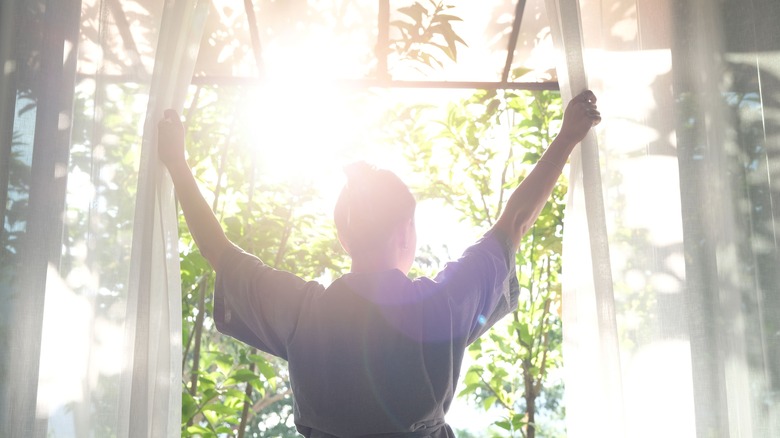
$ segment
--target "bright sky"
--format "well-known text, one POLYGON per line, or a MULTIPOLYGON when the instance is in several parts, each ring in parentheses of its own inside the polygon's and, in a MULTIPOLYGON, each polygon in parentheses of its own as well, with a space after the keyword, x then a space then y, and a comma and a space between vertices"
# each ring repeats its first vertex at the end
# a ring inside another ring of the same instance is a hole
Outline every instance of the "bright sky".
MULTIPOLYGON (((241 111, 253 120, 258 132, 256 145, 264 175, 279 180, 313 181, 320 189, 323 200, 321 208, 329 214, 345 181, 342 167, 359 159, 395 171, 409 186, 421 180, 421 176, 413 173, 402 151, 397 146, 389 145, 383 138, 382 125, 385 112, 396 105, 423 101, 439 105, 470 95, 474 90, 377 90, 373 97, 360 98, 357 93, 331 88, 302 89, 277 83, 247 100, 247 107, 241 111)), ((449 256, 457 257, 467 245, 480 236, 486 230, 477 230, 459 221, 459 216, 434 202, 421 202, 417 210, 418 246, 429 245, 433 248, 440 248, 444 243, 449 247, 449 256)))

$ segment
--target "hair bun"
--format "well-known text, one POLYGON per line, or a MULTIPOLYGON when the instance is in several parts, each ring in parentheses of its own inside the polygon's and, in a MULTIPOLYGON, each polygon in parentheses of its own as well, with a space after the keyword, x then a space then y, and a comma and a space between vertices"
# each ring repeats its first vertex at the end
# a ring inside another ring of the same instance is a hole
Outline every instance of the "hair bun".
POLYGON ((365 184, 366 182, 377 169, 375 166, 363 161, 357 161, 344 167, 344 172, 347 177, 347 185, 361 186, 365 184))

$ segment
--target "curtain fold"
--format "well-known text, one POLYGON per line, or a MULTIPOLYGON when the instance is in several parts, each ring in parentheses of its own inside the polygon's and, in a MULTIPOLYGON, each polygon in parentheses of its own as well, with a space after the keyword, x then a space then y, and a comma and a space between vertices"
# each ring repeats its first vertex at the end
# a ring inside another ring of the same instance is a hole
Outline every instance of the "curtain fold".
POLYGON ((771 1, 690 1, 548 0, 547 5, 559 58, 559 76, 565 97, 589 85, 597 94, 604 121, 597 131, 599 155, 589 154, 589 139, 581 147, 581 155, 573 157, 564 238, 564 352, 568 435, 572 437, 607 436, 646 437, 773 437, 780 433, 778 390, 780 330, 777 222, 778 141, 780 36, 771 24, 780 19, 780 7, 771 1), (611 294, 615 326, 604 325, 604 293, 611 294), (591 212, 603 200, 603 217, 594 216, 591 212), (593 251, 604 238, 609 251, 593 251), (600 180, 586 178, 589 171, 600 172, 600 180), (593 219, 604 222, 594 227, 593 219))
MULTIPOLYGON (((598 142, 595 132, 591 131, 572 155, 569 179, 569 192, 565 214, 563 298, 565 363, 574 362, 576 366, 566 366, 566 399, 577 401, 588 398, 591 402, 610 414, 613 421, 605 422, 599 430, 599 436, 616 437, 624 435, 623 417, 622 382, 614 377, 621 374, 610 259, 602 186, 598 142)), ((568 1, 547 0, 546 4, 554 44, 558 50, 557 72, 564 105, 574 96, 590 87, 584 59, 580 10, 576 0, 568 1)), ((569 409, 567 413, 567 427, 570 435, 588 434, 591 412, 569 409)))
MULTIPOLYGON (((25 49, 39 53, 38 62, 16 76, 5 74, 4 82, 16 82, 14 107, 21 113, 20 102, 35 106, 34 112, 28 111, 29 125, 20 136, 14 128, 10 138, 4 133, 4 149, 13 154, 13 145, 21 136, 26 147, 28 178, 24 192, 26 216, 24 223, 25 232, 11 251, 4 253, 7 259, 14 258, 15 270, 7 296, 11 308, 2 334, 8 338, 8 360, 4 361, 4 389, 0 419, 5 435, 44 437, 48 422, 35 414, 40 410, 37 401, 41 363, 40 345, 45 334, 43 328, 45 294, 52 267, 59 266, 63 224, 62 216, 67 180, 61 169, 67 166, 70 126, 61 126, 58 120, 71 117, 77 47, 80 0, 68 0, 45 5, 43 12, 34 17, 25 9, 43 5, 37 1, 30 4, 12 2, 12 12, 23 19, 9 24, 12 31, 25 35, 12 40, 17 44, 29 44, 25 49), (22 25, 40 25, 40 33, 27 35, 22 25), (46 95, 47 105, 35 105, 34 98, 46 95), (34 37, 33 41, 24 41, 24 37, 34 37), (31 77, 20 77, 27 72, 31 77)), ((12 68, 24 68, 10 53, 5 56, 4 71, 11 62, 12 68)), ((5 50, 14 51, 17 47, 6 46, 5 50)), ((9 83, 4 89, 13 88, 9 83)))
POLYGON ((179 436, 181 424, 181 306, 176 208, 171 182, 157 162, 155 146, 156 125, 165 108, 182 108, 193 71, 209 2, 202 0, 7 1, 0 2, 0 58, 3 68, 0 80, 0 213, 0 347, 7 353, 0 356, 0 436, 91 436, 179 436))
POLYGON ((188 86, 194 71, 198 48, 209 5, 209 0, 179 0, 174 3, 168 2, 163 12, 155 65, 151 80, 150 97, 147 107, 136 201, 136 217, 133 230, 133 251, 131 256, 129 301, 136 307, 135 327, 127 330, 125 351, 131 352, 132 365, 128 364, 123 381, 123 403, 129 403, 130 416, 126 417, 128 436, 177 436, 180 430, 181 400, 181 290, 178 243, 178 216, 175 206, 172 183, 157 158, 156 143, 157 124, 166 108, 175 108, 180 114, 188 86), (160 338, 159 333, 167 334, 168 338, 160 338))

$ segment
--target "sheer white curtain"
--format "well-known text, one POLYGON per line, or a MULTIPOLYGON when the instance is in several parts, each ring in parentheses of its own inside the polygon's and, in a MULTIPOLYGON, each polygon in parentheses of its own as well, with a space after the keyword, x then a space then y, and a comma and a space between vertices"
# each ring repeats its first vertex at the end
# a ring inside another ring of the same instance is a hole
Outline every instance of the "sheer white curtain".
POLYGON ((154 139, 157 121, 166 107, 181 108, 192 73, 209 2, 204 0, 58 0, 2 1, 0 59, 4 68, 0 84, 0 187, 2 206, 0 299, 3 310, 0 320, 0 392, 0 435, 41 437, 102 436, 179 436, 181 409, 181 321, 177 221, 171 184, 157 162, 154 139))
POLYGON ((587 86, 597 92, 604 121, 572 161, 571 194, 566 219, 564 257, 564 352, 566 371, 568 436, 657 437, 772 437, 780 435, 780 256, 775 228, 780 190, 773 180, 778 176, 780 63, 779 3, 770 1, 583 0, 547 0, 547 7, 560 56, 559 75, 565 99, 587 86))

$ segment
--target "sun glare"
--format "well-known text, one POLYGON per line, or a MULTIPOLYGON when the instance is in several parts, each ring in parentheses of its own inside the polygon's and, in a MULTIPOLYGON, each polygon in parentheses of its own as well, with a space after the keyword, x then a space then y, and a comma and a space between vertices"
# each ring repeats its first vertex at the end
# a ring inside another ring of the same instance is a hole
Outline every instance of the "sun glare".
POLYGON ((248 93, 241 108, 242 123, 247 129, 253 151, 257 158, 258 168, 265 179, 280 182, 315 186, 327 207, 331 208, 345 180, 342 168, 353 161, 364 160, 382 167, 388 167, 386 148, 378 138, 380 134, 379 125, 385 107, 381 103, 381 99, 364 91, 347 90, 324 83, 308 87, 300 85, 305 82, 289 80, 269 80, 263 87, 259 87, 248 93))
MULTIPOLYGON (((253 151, 256 155, 260 172, 266 180, 304 185, 313 184, 321 198, 311 207, 330 212, 345 181, 343 167, 351 162, 362 160, 397 173, 408 185, 419 183, 420 175, 414 175, 399 145, 389 143, 385 137, 386 112, 395 105, 425 102, 441 105, 468 92, 448 90, 359 90, 323 85, 305 88, 295 81, 268 81, 265 86, 256 88, 247 94, 239 115, 247 128, 253 151)), ((472 239, 478 237, 473 231, 466 230, 437 203, 422 202, 418 207, 418 244, 441 248, 445 241, 449 251, 440 255, 444 258, 458 255, 472 239)))

